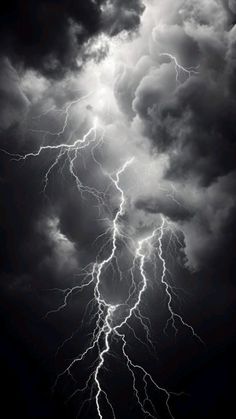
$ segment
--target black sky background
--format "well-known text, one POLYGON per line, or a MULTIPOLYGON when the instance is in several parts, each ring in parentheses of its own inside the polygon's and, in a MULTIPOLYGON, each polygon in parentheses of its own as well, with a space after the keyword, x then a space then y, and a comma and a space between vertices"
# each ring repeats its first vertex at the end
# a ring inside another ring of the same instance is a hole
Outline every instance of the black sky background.
MULTIPOLYGON (((167 339, 163 334, 159 341, 159 331, 165 316, 151 310, 150 314, 159 349, 156 364, 145 355, 144 362, 159 381, 177 392, 182 390, 188 394, 173 399, 172 406, 176 419, 227 418, 232 416, 230 409, 234 403, 233 371, 235 364, 235 276, 236 272, 235 157, 236 76, 235 69, 236 40, 232 39, 231 50, 224 54, 215 44, 212 35, 212 49, 209 41, 205 50, 199 47, 200 43, 195 39, 197 53, 188 55, 186 51, 193 50, 191 40, 184 44, 181 57, 188 66, 188 59, 202 57, 203 77, 190 79, 169 95, 149 86, 149 80, 138 87, 131 101, 134 88, 126 89, 124 96, 119 93, 130 84, 127 79, 136 77, 131 71, 116 87, 117 99, 131 119, 136 115, 142 122, 143 134, 148 137, 152 149, 169 153, 171 164, 165 178, 185 183, 190 178, 202 191, 219 181, 219 187, 208 214, 204 201, 198 218, 208 233, 208 218, 218 210, 218 200, 229 209, 221 225, 220 231, 199 254, 200 268, 195 272, 179 267, 175 273, 179 287, 186 291, 182 308, 183 316, 196 330, 206 344, 201 346, 182 326, 176 340, 172 335, 167 339), (184 135, 183 124, 189 126, 184 135), (177 147, 182 153, 175 153, 177 147)), ((75 301, 66 314, 44 319, 45 313, 58 302, 57 297, 46 290, 71 281, 78 256, 92 261, 94 256, 91 245, 101 228, 98 222, 88 223, 94 216, 94 209, 75 197, 75 189, 69 177, 63 183, 56 177, 48 192, 50 199, 43 199, 41 178, 50 158, 46 157, 21 163, 11 162, 8 155, 0 153, 0 198, 1 322, 0 348, 1 358, 1 405, 7 419, 21 415, 24 419, 45 418, 75 418, 79 400, 65 404, 68 387, 62 384, 54 395, 50 389, 57 374, 64 364, 63 358, 55 359, 55 351, 64 338, 77 327, 85 302, 75 301), (59 219, 60 231, 74 243, 76 247, 67 254, 68 261, 60 269, 55 251, 55 240, 50 237, 45 222, 52 214, 59 219)), ((124 30, 134 37, 137 33, 144 7, 139 0, 114 0, 108 13, 101 7, 106 1, 11 1, 1 3, 0 35, 1 39, 0 100, 0 136, 1 148, 13 153, 28 151, 40 143, 40 138, 26 131, 22 123, 32 104, 19 88, 19 80, 26 70, 33 70, 42 75, 54 86, 66 75, 82 70, 88 60, 101 58, 87 52, 95 36, 103 33, 112 37, 124 30), (79 55, 79 64, 74 58, 79 55)), ((120 417, 139 419, 140 412, 130 401, 127 378, 118 361, 114 361, 109 378, 109 388, 120 417)), ((160 211, 160 201, 156 206, 154 197, 142 197, 134 204, 137 210, 152 213, 160 211)), ((236 6, 234 2, 218 2, 227 15, 227 30, 234 29, 236 6)), ((162 213, 181 222, 189 217, 195 220, 195 209, 191 208, 185 213, 176 215, 163 203, 162 213)), ((81 417, 93 419, 96 415, 92 408, 81 417)), ((83 347, 83 338, 80 334, 74 344, 83 347)), ((155 296, 154 306, 161 303, 161 297, 155 296)), ((136 347, 137 359, 142 356, 142 351, 136 347)), ((161 418, 167 414, 160 408, 161 418)))

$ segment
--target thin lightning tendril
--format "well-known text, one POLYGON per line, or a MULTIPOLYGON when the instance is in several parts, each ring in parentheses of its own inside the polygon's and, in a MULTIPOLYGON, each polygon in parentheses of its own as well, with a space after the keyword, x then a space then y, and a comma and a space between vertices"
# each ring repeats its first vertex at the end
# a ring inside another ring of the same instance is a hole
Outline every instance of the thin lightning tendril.
POLYGON ((163 52, 165 53, 160 53, 160 56, 167 57, 171 59, 174 63, 175 64, 176 80, 177 83, 180 83, 180 79, 181 73, 186 75, 187 77, 188 78, 192 76, 192 75, 196 75, 200 73, 198 72, 199 66, 193 67, 189 67, 187 68, 178 63, 178 62, 177 58, 173 55, 169 53, 163 52))

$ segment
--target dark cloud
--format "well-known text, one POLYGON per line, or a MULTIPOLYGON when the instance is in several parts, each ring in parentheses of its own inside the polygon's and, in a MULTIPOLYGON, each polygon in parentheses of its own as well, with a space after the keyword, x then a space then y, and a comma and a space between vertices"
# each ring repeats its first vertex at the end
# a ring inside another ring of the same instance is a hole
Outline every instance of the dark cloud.
POLYGON ((160 151, 169 152, 171 161, 167 176, 171 178, 185 178, 189 175, 199 179, 202 184, 207 185, 219 177, 228 173, 234 169, 235 165, 234 157, 236 150, 236 131, 234 122, 236 117, 235 108, 236 102, 231 92, 227 93, 222 85, 219 87, 218 80, 214 81, 210 79, 202 80, 201 76, 193 78, 177 89, 173 96, 161 103, 153 106, 148 110, 148 117, 151 121, 146 121, 151 130, 149 135, 160 151), (225 93, 222 95, 222 87, 225 93))
POLYGON ((143 56, 139 57, 134 68, 127 67, 121 71, 116 86, 116 96, 121 108, 130 119, 132 126, 141 131, 150 143, 150 152, 152 156, 156 154, 168 156, 164 177, 168 183, 177 185, 178 190, 176 198, 184 207, 181 213, 180 206, 169 199, 163 199, 153 181, 153 191, 146 195, 140 194, 136 200, 136 208, 142 209, 148 214, 162 213, 179 224, 185 235, 185 250, 190 267, 209 266, 213 269, 217 264, 214 258, 222 252, 222 260, 229 260, 225 246, 225 227, 229 222, 234 232, 236 202, 234 189, 235 175, 236 132, 235 128, 236 112, 236 73, 235 60, 236 54, 235 1, 211 1, 187 2, 179 0, 172 9, 171 2, 163 4, 157 0, 153 3, 155 12, 160 18, 151 28, 152 38, 147 45, 142 45, 143 56), (189 74, 179 68, 178 73, 173 59, 160 55, 164 53, 172 54, 181 66, 195 68, 196 73, 189 74))
POLYGON ((137 28, 140 22, 140 16, 144 10, 144 5, 142 1, 138 0, 107 0, 104 7, 102 19, 104 28, 106 32, 108 32, 110 36, 118 35, 117 34, 124 30, 127 31, 137 28))
POLYGON ((128 1, 118 0, 114 1, 98 0, 83 0, 57 1, 43 0, 31 1, 12 0, 1 3, 0 33, 1 41, 1 53, 9 58, 14 63, 22 65, 26 68, 32 68, 49 76, 59 76, 69 69, 78 68, 77 58, 81 66, 81 57, 86 56, 86 43, 96 36, 103 33, 112 36, 124 30, 128 32, 137 29, 143 9, 142 1, 128 1))
MULTIPOLYGON (((104 155, 111 173, 117 144, 126 134, 126 120, 130 121, 129 139, 137 136, 150 171, 150 184, 145 184, 145 170, 136 174, 138 186, 134 193, 134 202, 127 228, 134 226, 138 234, 154 225, 156 214, 162 214, 182 231, 184 249, 177 249, 172 256, 174 266, 187 257, 186 266, 200 270, 192 280, 186 272, 176 273, 176 282, 169 276, 170 282, 187 290, 185 298, 187 302, 186 318, 212 346, 210 354, 198 358, 195 343, 191 345, 188 330, 181 341, 182 332, 175 337, 178 349, 173 345, 161 346, 163 337, 157 336, 161 359, 158 369, 163 369, 163 383, 170 378, 177 388, 198 396, 187 399, 185 412, 177 408, 176 418, 209 417, 218 407, 223 393, 228 394, 228 372, 232 368, 219 356, 212 362, 216 350, 223 353, 233 333, 233 327, 230 322, 234 300, 233 285, 236 271, 234 254, 236 231, 235 213, 236 207, 235 145, 236 89, 235 64, 236 60, 235 1, 206 1, 192 2, 163 0, 150 3, 151 17, 163 17, 159 26, 146 29, 152 39, 141 40, 137 47, 136 65, 122 68, 115 82, 115 95, 125 116, 124 130, 120 130, 116 120, 118 134, 111 135, 110 148, 104 155), (176 83, 173 62, 158 55, 164 51, 175 54, 180 62, 186 66, 199 65, 199 74, 181 78, 180 84, 176 83), (155 163, 163 168, 165 179, 151 174, 155 163), (168 366, 171 362, 176 377, 174 381, 168 366), (158 153, 165 157, 164 162, 155 158, 158 153)), ((65 160, 51 174, 46 196, 42 194, 42 178, 56 154, 49 152, 22 162, 11 161, 9 155, 0 152, 0 241, 2 308, 6 326, 2 334, 5 347, 3 359, 9 358, 9 367, 19 379, 15 394, 20 394, 22 376, 28 384, 38 379, 32 393, 38 396, 31 411, 24 417, 54 417, 43 403, 45 387, 49 388, 58 372, 54 370, 52 356, 59 344, 77 328, 89 298, 81 298, 68 321, 64 312, 42 324, 40 317, 63 301, 60 293, 51 294, 47 289, 55 287, 65 288, 78 281, 76 275, 84 265, 94 260, 103 242, 94 240, 108 228, 93 199, 82 199, 67 169, 65 160), (26 377, 29 354, 38 356, 28 367, 34 377, 26 377), (41 374, 51 375, 44 384, 41 374), (24 353, 24 363, 20 360, 18 351, 24 353), (10 353, 7 343, 12 340, 10 353), (19 366, 23 365, 23 371, 17 372, 19 366)), ((51 81, 66 71, 77 67, 76 57, 80 64, 89 57, 93 40, 99 33, 114 36, 124 30, 129 32, 138 28, 143 7, 140 0, 95 1, 49 1, 10 1, 2 5, 0 32, 2 57, 0 75, 0 147, 12 152, 24 153, 35 150, 42 144, 54 144, 60 141, 72 140, 71 131, 76 130, 74 135, 81 136, 90 126, 86 116, 93 113, 95 103, 88 101, 80 109, 72 109, 68 130, 63 137, 46 136, 30 131, 32 127, 55 131, 62 126, 63 116, 58 111, 66 103, 77 98, 78 85, 72 80, 72 88, 68 89, 67 80, 51 81), (44 75, 16 72, 15 68, 33 69, 44 75), (41 118, 36 117, 50 108, 54 109, 41 118)), ((106 181, 101 180, 99 168, 84 155, 83 166, 78 166, 80 178, 90 185, 99 185, 99 190, 108 190, 106 181)), ((157 296, 153 291, 154 317, 158 317, 164 305, 159 287, 157 296)), ((23 392, 27 406, 30 393, 27 388, 23 392)), ((58 413, 55 417, 74 417, 74 415, 58 413)), ((118 292, 126 285, 125 281, 117 284, 118 292)), ((79 346, 71 344, 72 352, 77 354, 79 346)), ((116 202, 110 189, 112 205, 115 210, 116 202)), ((99 51, 98 60, 106 54, 105 49, 99 51)), ((79 345, 84 346, 83 336, 79 335, 79 345)), ((66 353, 66 361, 71 358, 71 353, 66 353)), ((155 367, 150 363, 149 370, 154 371, 155 367)), ((146 308, 152 310, 147 299, 146 308)), ((127 414, 127 403, 122 418, 127 414)), ((89 74, 86 80, 90 89, 89 74)), ((65 364, 62 359, 59 369, 65 364)))
POLYGON ((178 221, 190 219, 193 215, 190 210, 186 208, 179 202, 173 200, 169 197, 159 196, 158 198, 154 197, 153 198, 147 197, 140 198, 135 204, 138 210, 143 210, 151 214, 162 214, 168 218, 173 221, 178 221))
MULTIPOLYGON (((71 281, 83 266, 95 258, 97 247, 92 245, 96 238, 102 231, 102 224, 98 219, 98 210, 93 200, 88 196, 82 199, 70 175, 65 171, 62 179, 57 176, 52 176, 49 187, 45 196, 42 192, 43 188, 43 177, 48 168, 53 161, 53 155, 30 160, 25 162, 15 162, 9 163, 9 156, 1 154, 1 175, 0 189, 2 198, 0 207, 1 215, 1 250, 3 262, 1 266, 1 273, 32 279, 32 285, 33 289, 44 288, 49 288, 61 282, 62 287, 66 286, 67 281, 71 281)), ((58 168, 62 168, 63 160, 58 168)), ((1 286, 7 285, 1 282, 1 286)))
MULTIPOLYGON (((166 18, 167 22, 153 29, 151 46, 139 47, 144 55, 139 57, 134 68, 124 66, 116 80, 115 93, 121 108, 130 120, 141 122, 142 133, 149 139, 151 150, 168 156, 168 163, 164 178, 188 186, 185 192, 177 197, 179 204, 168 198, 155 195, 155 184, 151 196, 143 196, 142 190, 135 202, 136 208, 151 214, 161 213, 177 223, 185 223, 186 251, 190 262, 195 266, 208 259, 202 255, 209 255, 222 242, 225 219, 222 202, 229 213, 233 214, 234 202, 232 188, 226 195, 227 182, 231 182, 235 165, 235 122, 236 115, 235 84, 235 29, 232 25, 232 13, 220 3, 211 2, 211 6, 200 8, 196 5, 191 7, 180 1, 183 8, 181 14, 176 12, 166 18), (164 51, 177 54, 178 61, 188 66, 199 63, 198 74, 183 78, 176 84, 174 63, 158 54, 164 51), (197 186, 195 194, 200 202, 188 202, 188 191, 197 186), (218 203, 215 196, 220 197, 219 211, 214 211, 218 203), (209 188, 218 182, 216 192, 209 188), (208 208, 203 204, 208 201, 208 208), (212 219, 217 227, 212 226, 212 219)), ((54 235, 65 236, 66 252, 74 267, 79 243, 87 259, 91 244, 100 230, 98 223, 92 224, 88 220, 96 218, 94 209, 74 198, 75 192, 68 176, 66 191, 59 179, 54 180, 53 196, 54 206, 43 200, 40 194, 42 187, 41 179, 51 161, 49 156, 17 164, 10 163, 11 170, 7 165, 7 156, 0 155, 3 160, 1 183, 3 194, 2 206, 5 217, 3 228, 5 232, 11 225, 15 254, 20 247, 19 255, 11 257, 11 265, 15 266, 13 259, 27 259, 28 248, 32 249, 31 259, 37 271, 48 270, 53 275, 53 264, 57 265, 63 247, 56 248, 54 235), (31 245, 37 235, 37 246, 31 245), (28 182, 29 171, 32 181, 28 182), (75 220, 73 213, 79 214, 75 220), (16 209, 17 217, 13 216, 16 209)), ((59 3, 57 14, 52 25, 46 25, 48 32, 48 45, 40 44, 41 51, 33 55, 34 30, 26 25, 25 30, 32 31, 32 43, 26 49, 21 37, 9 50, 10 54, 17 51, 27 67, 35 65, 26 59, 37 59, 35 66, 44 72, 48 48, 60 55, 59 40, 54 34, 58 22, 63 18, 62 29, 69 33, 69 16, 82 25, 86 35, 81 45, 94 35, 103 31, 111 35, 137 27, 142 9, 140 2, 128 1, 88 2, 85 6, 80 3, 59 3), (90 16, 90 11, 95 9, 96 13, 90 16)), ((23 130, 22 123, 30 104, 22 90, 19 77, 8 61, 3 59, 0 80, 3 105, 0 120, 3 131, 1 137, 2 147, 12 152, 25 152, 37 149, 43 137, 23 130)), ((34 23, 34 19, 49 19, 55 6, 54 2, 39 2, 33 11, 30 3, 25 2, 25 22, 34 23), (44 10, 44 14, 39 14, 39 8, 44 10)), ((60 108, 65 101, 74 98, 74 92, 69 92, 60 85, 52 84, 47 87, 46 101, 48 110, 52 104, 60 108)), ((40 83, 32 78, 30 90, 36 93, 31 95, 25 86, 24 90, 32 103, 29 117, 45 109, 40 96, 40 83)), ((52 111, 46 118, 36 121, 42 129, 57 129, 61 123, 52 111)), ((13 20, 8 28, 5 45, 11 41, 10 33, 16 35, 17 21, 13 20)), ((26 273, 24 268, 22 274, 26 274, 33 268, 28 266, 26 273)), ((5 12, 14 13, 12 8, 5 8, 5 12)), ((55 137, 43 141, 59 141, 55 137)), ((65 270, 71 271, 65 263, 65 270)), ((81 129, 86 131, 86 123, 81 129)))
POLYGON ((7 59, 0 59, 0 105, 1 109, 0 116, 0 129, 5 130, 19 121, 25 116, 29 107, 29 102, 28 100, 21 90, 19 86, 19 78, 16 72, 7 59))
POLYGON ((236 1, 234 0, 224 0, 225 6, 234 14, 236 14, 236 1))
MULTIPOLYGON (((134 69, 128 68, 122 71, 116 87, 116 96, 121 106, 130 117, 140 120, 144 135, 149 138, 154 149, 168 154, 170 158, 170 165, 166 177, 173 179, 185 179, 193 178, 203 185, 209 185, 219 177, 231 172, 235 166, 234 156, 236 151, 235 111, 236 107, 235 56, 236 34, 233 18, 234 2, 208 2, 202 1, 198 3, 179 1, 172 13, 166 16, 164 6, 158 5, 161 11, 163 6, 162 23, 157 25, 152 31, 153 40, 146 54, 137 63, 134 69), (195 66, 198 73, 189 75, 180 69, 177 83, 176 78, 174 61, 167 57, 160 56, 165 52, 174 55, 180 64, 187 68, 195 66)), ((160 12, 156 4, 156 13, 160 12)))

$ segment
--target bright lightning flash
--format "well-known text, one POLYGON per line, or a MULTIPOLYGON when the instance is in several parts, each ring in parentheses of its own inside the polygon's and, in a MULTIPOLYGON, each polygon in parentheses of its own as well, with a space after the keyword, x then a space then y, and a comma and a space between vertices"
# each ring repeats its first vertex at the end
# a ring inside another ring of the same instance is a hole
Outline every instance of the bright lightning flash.
MULTIPOLYGON (((92 370, 83 388, 78 388, 71 394, 70 399, 78 394, 90 392, 88 396, 81 405, 80 413, 87 401, 95 404, 98 418, 104 419, 105 405, 112 417, 116 417, 115 408, 104 385, 101 372, 106 370, 106 360, 120 348, 123 360, 132 381, 132 392, 144 417, 155 418, 159 417, 155 404, 151 399, 150 392, 155 390, 165 396, 165 409, 170 418, 174 418, 170 405, 171 394, 178 395, 159 385, 150 373, 143 366, 136 363, 130 353, 131 344, 129 335, 130 331, 136 339, 144 345, 154 347, 151 338, 150 324, 149 319, 142 314, 142 303, 150 282, 147 266, 152 262, 155 254, 155 263, 159 264, 159 282, 167 295, 167 306, 170 316, 167 322, 165 332, 170 324, 177 334, 177 321, 188 328, 194 336, 198 338, 192 327, 185 323, 180 315, 174 312, 172 298, 175 292, 167 282, 167 262, 163 245, 163 240, 166 232, 176 235, 169 221, 164 216, 160 216, 160 223, 145 237, 134 239, 126 233, 123 225, 127 206, 125 191, 122 185, 122 177, 131 169, 135 158, 128 158, 121 166, 110 175, 106 171, 94 156, 95 149, 103 144, 104 136, 104 130, 98 127, 96 118, 93 125, 81 139, 77 138, 72 142, 63 142, 59 144, 42 146, 36 151, 24 155, 5 152, 17 161, 24 161, 30 158, 37 158, 43 153, 55 153, 53 160, 44 177, 44 184, 43 191, 47 188, 50 174, 62 160, 68 165, 69 171, 76 184, 78 190, 81 195, 87 194, 96 199, 100 207, 107 208, 106 199, 106 194, 90 186, 84 185, 77 172, 77 165, 84 150, 90 150, 93 161, 98 164, 113 191, 114 195, 119 201, 118 208, 110 221, 109 237, 101 248, 94 263, 89 264, 82 272, 83 280, 76 286, 62 290, 64 296, 63 303, 57 308, 47 313, 46 317, 67 307, 73 296, 87 288, 92 288, 93 292, 92 300, 88 302, 87 311, 92 305, 91 322, 95 322, 90 342, 83 353, 75 357, 65 370, 58 375, 53 389, 67 376, 76 383, 76 376, 75 367, 91 355, 96 354, 91 366, 92 370), (127 280, 128 293, 122 302, 116 303, 109 301, 103 291, 103 286, 109 275, 109 268, 114 272, 115 265, 120 278, 127 280), (119 255, 122 244, 131 255, 131 268, 123 273, 119 263, 119 255), (145 333, 145 342, 138 336, 133 326, 134 320, 140 323, 145 333), (142 375, 142 384, 138 378, 142 375)), ((45 136, 62 137, 68 128, 71 108, 82 99, 71 102, 60 112, 64 116, 61 130, 57 132, 52 132, 40 130, 45 136)), ((163 54, 175 61, 176 78, 178 82, 180 69, 189 75, 197 73, 195 69, 186 69, 179 65, 175 57, 170 54, 163 54)), ((66 343, 73 338, 74 334, 62 343, 57 352, 59 352, 66 343)))

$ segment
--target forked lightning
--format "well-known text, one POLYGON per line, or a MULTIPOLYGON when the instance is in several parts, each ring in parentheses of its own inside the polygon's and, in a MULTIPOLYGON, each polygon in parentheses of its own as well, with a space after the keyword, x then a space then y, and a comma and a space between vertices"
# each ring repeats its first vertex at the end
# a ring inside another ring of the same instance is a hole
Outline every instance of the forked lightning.
MULTIPOLYGON (((84 351, 70 362, 66 369, 59 374, 54 385, 55 390, 60 382, 68 376, 76 383, 75 365, 88 360, 89 355, 94 354, 94 360, 90 367, 92 370, 82 388, 76 387, 69 399, 80 394, 84 394, 84 400, 80 408, 80 414, 86 402, 94 403, 98 418, 102 419, 111 416, 116 419, 116 408, 103 382, 102 373, 106 368, 108 358, 114 354, 120 352, 132 382, 132 389, 133 395, 144 417, 158 418, 157 406, 151 398, 151 393, 155 390, 165 396, 165 409, 170 418, 175 419, 170 404, 171 394, 176 395, 157 383, 151 373, 135 361, 135 355, 131 354, 130 348, 132 344, 130 337, 130 331, 134 338, 146 346, 155 346, 151 339, 150 320, 142 314, 142 304, 149 286, 153 279, 149 277, 147 265, 152 263, 159 264, 159 276, 153 281, 159 281, 167 297, 167 306, 170 316, 167 322, 166 331, 170 323, 177 334, 177 320, 188 328, 194 336, 200 339, 192 327, 185 323, 181 316, 174 311, 172 297, 174 293, 167 280, 167 261, 164 249, 164 243, 165 233, 169 232, 173 233, 171 224, 162 214, 157 225, 143 237, 133 238, 124 230, 124 218, 128 208, 126 193, 122 180, 135 163, 135 157, 129 158, 117 169, 111 174, 107 172, 94 156, 94 150, 102 145, 104 138, 104 131, 95 119, 93 125, 81 139, 76 139, 71 143, 64 142, 54 145, 44 145, 37 150, 24 155, 5 152, 11 156, 13 160, 24 161, 30 158, 37 158, 43 153, 53 153, 53 161, 45 173, 43 190, 46 191, 51 173, 62 161, 67 162, 67 166, 72 177, 82 198, 87 194, 97 201, 100 207, 107 208, 106 193, 100 191, 93 187, 85 185, 78 175, 77 166, 83 153, 89 151, 94 162, 99 165, 102 170, 102 175, 107 178, 115 198, 119 202, 118 207, 110 221, 110 226, 103 236, 105 242, 98 253, 96 260, 81 271, 82 281, 76 286, 62 290, 64 297, 62 304, 47 313, 46 317, 67 307, 72 297, 90 287, 93 291, 93 298, 88 303, 87 307, 92 305, 91 320, 95 324, 90 342, 84 351), (103 292, 104 283, 109 283, 109 269, 118 274, 118 280, 127 281, 127 292, 122 302, 112 302, 103 292), (123 273, 122 260, 119 252, 125 247, 130 256, 131 267, 123 273), (137 321, 142 326, 144 331, 145 341, 138 336, 134 325, 137 321), (142 380, 141 385, 138 379, 141 374, 142 380), (154 254, 156 259, 152 262, 154 254)), ((65 134, 73 105, 77 104, 80 99, 68 104, 60 114, 65 116, 62 121, 62 128, 57 132, 38 130, 46 136, 61 137, 65 134)), ((173 60, 175 64, 177 83, 181 70, 189 76, 197 72, 196 68, 186 69, 179 65, 175 57, 170 54, 164 53, 160 55, 166 56, 173 60)), ((58 348, 58 352, 73 338, 74 334, 58 348)))

